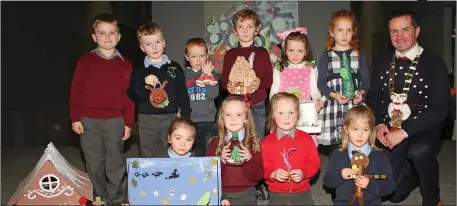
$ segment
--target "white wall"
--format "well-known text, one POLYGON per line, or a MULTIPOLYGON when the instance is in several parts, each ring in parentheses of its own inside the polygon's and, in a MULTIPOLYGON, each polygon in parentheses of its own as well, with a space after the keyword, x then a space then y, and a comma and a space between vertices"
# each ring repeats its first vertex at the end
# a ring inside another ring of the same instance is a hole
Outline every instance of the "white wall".
MULTIPOLYGON (((166 51, 170 58, 184 65, 184 45, 187 40, 192 37, 204 37, 205 31, 204 6, 204 2, 172 2, 152 1, 152 20, 160 25, 164 31, 166 40, 166 51)), ((314 54, 314 58, 317 60, 325 49, 327 35, 328 23, 331 13, 340 9, 345 9, 350 10, 350 2, 299 2, 299 24, 308 28, 308 35, 314 54)))

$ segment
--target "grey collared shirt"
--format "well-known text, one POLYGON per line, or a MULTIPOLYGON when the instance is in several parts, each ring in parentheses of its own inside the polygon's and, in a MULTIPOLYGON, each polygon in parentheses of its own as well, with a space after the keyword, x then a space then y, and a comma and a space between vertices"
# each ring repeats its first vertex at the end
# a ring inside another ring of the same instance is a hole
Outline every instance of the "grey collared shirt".
POLYGON ((96 48, 90 52, 97 52, 95 53, 104 59, 107 60, 109 60, 117 56, 121 58, 124 62, 124 58, 123 57, 117 49, 116 48, 112 56, 111 57, 107 57, 104 55, 103 54, 98 46, 97 48, 96 48))
POLYGON ((296 129, 294 128, 290 130, 287 134, 278 129, 277 130, 277 137, 279 141, 282 137, 287 136, 293 137, 291 138, 294 139, 295 137, 296 129))

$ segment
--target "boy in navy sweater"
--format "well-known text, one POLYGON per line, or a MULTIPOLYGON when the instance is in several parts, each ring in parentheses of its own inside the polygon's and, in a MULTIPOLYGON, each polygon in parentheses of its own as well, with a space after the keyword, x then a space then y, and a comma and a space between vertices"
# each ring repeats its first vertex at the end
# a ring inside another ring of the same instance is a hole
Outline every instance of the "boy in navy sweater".
POLYGON ((120 34, 116 19, 108 14, 101 14, 96 17, 93 24, 93 40, 98 44, 97 48, 81 57, 77 64, 71 86, 70 97, 70 115, 73 131, 80 135, 81 147, 84 153, 87 170, 95 191, 95 196, 99 196, 110 204, 118 204, 123 203, 125 195, 124 179, 126 168, 126 163, 123 153, 123 141, 129 138, 134 120, 134 103, 128 98, 126 93, 132 68, 131 63, 121 55, 115 47, 120 39, 120 34))
MULTIPOLYGON (((376 137, 375 128, 375 119, 371 110, 365 104, 361 104, 354 107, 349 110, 343 124, 342 146, 339 150, 335 150, 332 154, 323 180, 325 185, 329 188, 336 188, 336 198, 333 200, 335 205, 348 205, 353 195, 355 184, 363 189, 363 205, 381 205, 381 198, 390 194, 395 191, 395 183, 391 176, 392 170, 388 160, 384 153, 375 146, 376 137), (351 162, 352 155, 356 152, 362 153, 369 157, 369 163, 365 169, 365 174, 372 175, 386 175, 388 179, 369 179, 364 176, 357 176, 354 180, 352 176, 357 174, 356 170, 352 169, 351 162)), ((358 199, 355 199, 352 205, 359 205, 358 199)))
POLYGON ((143 64, 136 68, 132 74, 128 94, 131 99, 136 102, 139 114, 138 119, 140 142, 141 157, 153 157, 162 150, 166 149, 167 142, 167 130, 173 121, 177 117, 178 107, 181 108, 181 117, 190 117, 191 110, 183 71, 179 63, 170 60, 167 55, 163 54, 165 46, 165 41, 162 29, 156 24, 151 22, 141 26, 137 32, 137 37, 139 41, 141 50, 146 54, 143 64), (158 92, 159 88, 165 89, 158 92))

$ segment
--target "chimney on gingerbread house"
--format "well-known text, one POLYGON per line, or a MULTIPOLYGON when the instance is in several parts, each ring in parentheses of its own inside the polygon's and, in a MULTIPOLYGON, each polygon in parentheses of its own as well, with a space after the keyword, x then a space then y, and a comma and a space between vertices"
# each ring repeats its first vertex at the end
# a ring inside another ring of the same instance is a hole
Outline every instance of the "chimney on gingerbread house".
POLYGON ((48 145, 43 155, 31 172, 19 185, 16 191, 12 197, 8 202, 8 205, 84 205, 89 201, 93 201, 93 187, 87 173, 85 173, 77 169, 68 162, 60 153, 51 142, 48 145))

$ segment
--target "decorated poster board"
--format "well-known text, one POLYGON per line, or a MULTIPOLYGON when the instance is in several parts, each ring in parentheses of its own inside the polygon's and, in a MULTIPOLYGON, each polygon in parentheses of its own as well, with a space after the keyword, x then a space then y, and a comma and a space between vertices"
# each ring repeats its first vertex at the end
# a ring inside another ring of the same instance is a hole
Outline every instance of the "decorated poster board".
POLYGON ((242 9, 247 8, 251 9, 257 13, 261 22, 259 35, 255 39, 255 45, 266 48, 269 52, 272 63, 276 62, 280 54, 280 50, 278 46, 279 42, 276 33, 291 29, 299 26, 298 5, 298 1, 244 1, 237 0, 233 1, 205 1, 204 7, 205 23, 205 38, 209 45, 209 60, 213 63, 216 72, 222 73, 223 59, 227 50, 238 46, 238 37, 231 32, 233 31, 232 19, 236 12, 242 9))
POLYGON ((127 159, 128 173, 128 193, 130 205, 220 205, 221 199, 221 181, 220 160, 216 157, 194 157, 192 158, 131 158, 127 159))

